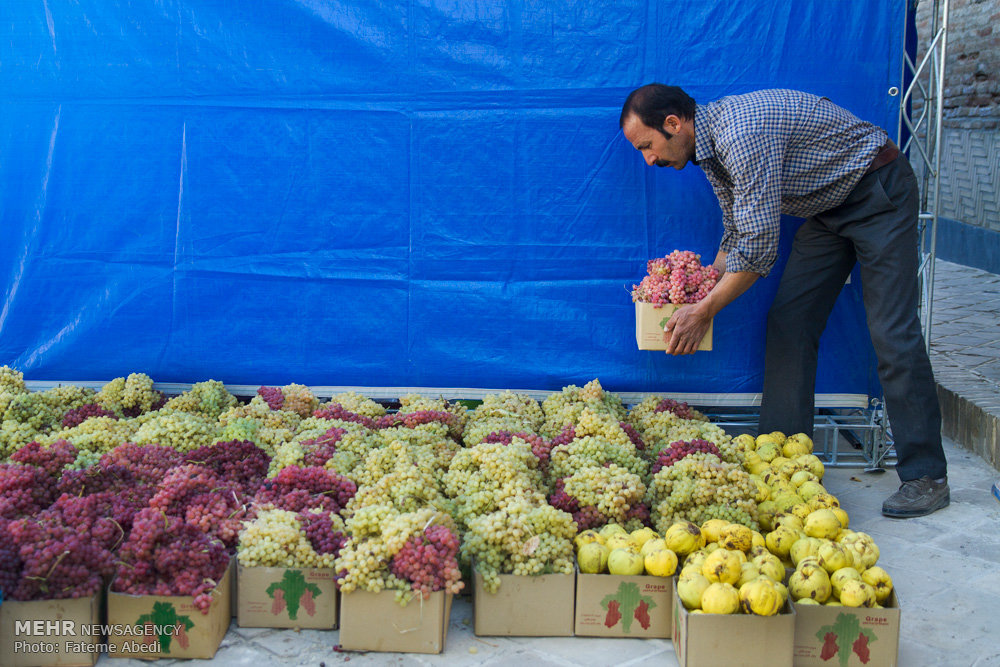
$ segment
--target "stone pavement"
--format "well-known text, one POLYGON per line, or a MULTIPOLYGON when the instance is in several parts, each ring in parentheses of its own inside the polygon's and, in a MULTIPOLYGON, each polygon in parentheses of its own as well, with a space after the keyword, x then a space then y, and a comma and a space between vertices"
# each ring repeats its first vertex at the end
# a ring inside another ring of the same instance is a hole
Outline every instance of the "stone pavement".
MULTIPOLYGON (((857 468, 829 468, 824 482, 851 516, 851 527, 871 534, 881 549, 880 563, 894 578, 902 609, 899 665, 1000 667, 1000 642, 997 638, 1000 615, 1000 505, 989 490, 997 477, 997 422, 1000 412, 1000 276, 938 260, 936 267, 931 356, 942 396, 952 505, 930 516, 902 521, 887 519, 880 514, 881 502, 899 486, 895 473, 865 473, 857 468)), ((227 667, 317 667, 349 662, 353 665, 554 665, 677 665, 676 655, 670 640, 475 637, 471 630, 472 608, 467 596, 454 603, 446 648, 442 655, 334 653, 338 632, 231 628, 211 664, 227 667)), ((136 667, 150 663, 101 657, 99 667, 136 667)), ((161 660, 156 665, 198 664, 187 661, 161 660)))
POLYGON ((996 468, 1000 468, 1000 276, 969 267, 938 260, 935 267, 935 286, 933 299, 930 356, 938 386, 944 420, 943 433, 979 454, 996 468))

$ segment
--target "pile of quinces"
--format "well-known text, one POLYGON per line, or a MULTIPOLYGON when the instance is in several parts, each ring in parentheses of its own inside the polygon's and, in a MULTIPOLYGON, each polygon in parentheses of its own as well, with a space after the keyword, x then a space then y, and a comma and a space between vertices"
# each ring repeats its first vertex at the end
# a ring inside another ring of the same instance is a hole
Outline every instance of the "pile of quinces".
POLYGON ((617 524, 607 524, 599 530, 584 530, 575 537, 577 561, 580 572, 585 574, 648 575, 666 577, 673 575, 677 568, 678 558, 676 551, 670 547, 666 538, 675 539, 670 533, 662 538, 654 529, 645 527, 629 532, 617 524))
POLYGON ((821 460, 812 453, 813 442, 803 433, 785 437, 780 431, 756 436, 741 435, 734 439, 745 454, 744 464, 758 485, 758 516, 762 528, 768 531, 765 535, 765 547, 787 567, 796 569, 787 582, 793 600, 799 604, 821 604, 857 607, 880 607, 892 593, 892 579, 883 568, 876 566, 881 551, 869 534, 849 529, 849 514, 840 507, 839 500, 822 486, 824 468, 821 460))
POLYGON ((677 593, 685 607, 693 613, 729 614, 740 613, 768 616, 779 614, 788 597, 788 591, 783 582, 785 569, 779 559, 767 550, 764 536, 746 526, 712 518, 700 527, 690 523, 676 524, 693 538, 693 548, 685 554, 682 568, 678 576, 677 593))

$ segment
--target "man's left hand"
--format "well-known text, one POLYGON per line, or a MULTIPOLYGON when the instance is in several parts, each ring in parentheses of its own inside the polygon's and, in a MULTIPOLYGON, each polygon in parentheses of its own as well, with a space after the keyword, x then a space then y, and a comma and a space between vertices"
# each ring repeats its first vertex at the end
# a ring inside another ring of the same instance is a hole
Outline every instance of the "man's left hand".
POLYGON ((673 355, 686 355, 695 353, 711 325, 712 319, 710 315, 696 303, 676 310, 664 327, 664 339, 667 345, 666 353, 673 355))

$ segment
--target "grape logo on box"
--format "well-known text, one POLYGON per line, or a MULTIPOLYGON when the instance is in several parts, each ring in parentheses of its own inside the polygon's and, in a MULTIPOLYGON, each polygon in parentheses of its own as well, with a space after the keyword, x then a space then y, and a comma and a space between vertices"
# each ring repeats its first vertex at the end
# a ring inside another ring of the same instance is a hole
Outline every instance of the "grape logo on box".
POLYGON ((321 595, 321 591, 315 584, 307 583, 301 571, 289 569, 285 571, 281 581, 272 583, 266 590, 267 595, 273 599, 271 613, 278 616, 287 607, 289 619, 296 620, 300 604, 309 616, 313 616, 316 612, 314 598, 321 595))
POLYGON ((649 629, 650 625, 649 611, 658 606, 650 597, 641 595, 637 584, 630 582, 622 582, 614 595, 608 595, 601 601, 601 605, 607 612, 604 624, 609 628, 614 627, 621 620, 623 632, 630 633, 632 620, 638 620, 643 629, 649 629))
POLYGON ((176 636, 179 645, 183 649, 188 648, 189 642, 186 632, 194 627, 194 622, 187 616, 179 616, 173 604, 168 602, 158 601, 153 604, 152 613, 141 615, 134 624, 141 627, 148 627, 151 631, 143 636, 144 643, 151 643, 158 640, 161 652, 169 653, 173 637, 176 636), (155 632, 158 628, 161 632, 155 632))
POLYGON ((860 627, 860 622, 856 616, 848 614, 838 614, 834 624, 821 627, 815 636, 824 641, 820 656, 822 660, 827 661, 838 655, 840 667, 847 667, 852 651, 858 656, 862 664, 867 664, 870 660, 869 643, 877 641, 877 637, 870 629, 860 627))

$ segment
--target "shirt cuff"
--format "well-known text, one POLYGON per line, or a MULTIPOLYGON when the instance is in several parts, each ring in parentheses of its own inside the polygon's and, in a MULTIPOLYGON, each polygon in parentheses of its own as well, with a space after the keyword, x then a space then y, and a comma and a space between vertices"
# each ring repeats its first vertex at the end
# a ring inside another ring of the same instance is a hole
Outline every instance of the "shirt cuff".
POLYGON ((748 256, 737 248, 728 252, 726 259, 726 272, 750 272, 757 273, 764 277, 768 275, 773 267, 775 261, 762 258, 757 258, 748 256))

